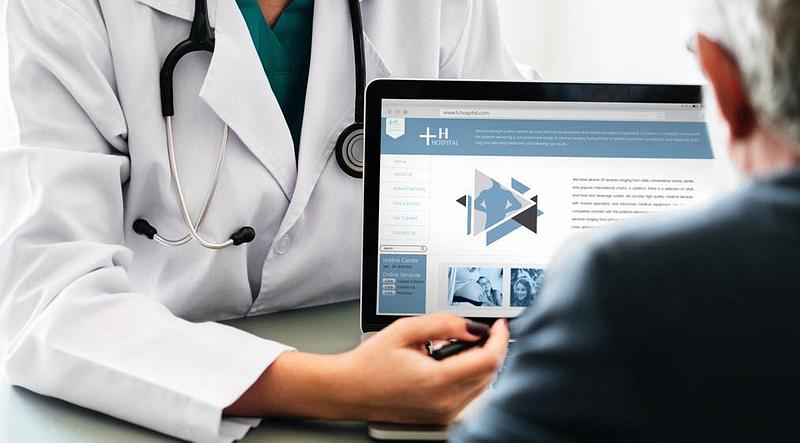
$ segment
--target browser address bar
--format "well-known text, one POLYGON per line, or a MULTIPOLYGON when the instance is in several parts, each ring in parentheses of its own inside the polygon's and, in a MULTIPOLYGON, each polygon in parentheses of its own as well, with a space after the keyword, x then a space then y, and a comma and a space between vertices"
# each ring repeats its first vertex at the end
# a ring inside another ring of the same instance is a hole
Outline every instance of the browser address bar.
POLYGON ((613 121, 617 120, 624 121, 666 121, 666 114, 662 111, 623 111, 609 110, 605 111, 591 110, 555 110, 533 109, 493 109, 471 108, 440 108, 440 117, 444 118, 505 119, 556 120, 592 120, 613 121))

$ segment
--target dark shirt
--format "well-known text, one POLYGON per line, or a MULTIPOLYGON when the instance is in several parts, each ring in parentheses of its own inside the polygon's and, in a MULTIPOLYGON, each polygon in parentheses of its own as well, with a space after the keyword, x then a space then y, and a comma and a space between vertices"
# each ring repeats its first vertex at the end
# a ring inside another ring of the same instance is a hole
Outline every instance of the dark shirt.
POLYGON ((535 305, 511 325, 518 339, 513 355, 488 407, 460 430, 453 439, 459 442, 498 441, 564 442, 581 441, 799 441, 797 403, 800 399, 800 168, 788 174, 750 184, 741 191, 703 209, 667 217, 649 217, 591 234, 589 241, 569 246, 548 271, 548 278, 535 305))

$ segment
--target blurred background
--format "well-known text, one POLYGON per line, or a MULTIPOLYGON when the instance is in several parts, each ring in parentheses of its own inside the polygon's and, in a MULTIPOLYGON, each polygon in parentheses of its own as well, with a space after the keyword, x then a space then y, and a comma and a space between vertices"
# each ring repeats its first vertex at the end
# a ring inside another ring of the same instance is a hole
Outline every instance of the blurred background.
POLYGON ((499 6, 506 44, 517 61, 533 67, 543 76, 544 80, 557 81, 692 83, 702 82, 702 76, 693 57, 686 49, 686 44, 692 35, 692 27, 688 12, 690 0, 496 0, 499 6))
MULTIPOLYGON (((701 74, 693 57, 685 50, 692 28, 688 13, 690 0, 496 0, 500 9, 504 38, 509 49, 517 61, 535 68, 547 81, 637 82, 644 83, 702 83, 701 74)), ((7 105, 5 44, 0 44, 0 128, 11 128, 12 117, 7 105)), ((9 136, 8 131, 0 131, 0 145, 9 136)), ((0 29, 0 40, 4 29, 0 29)))

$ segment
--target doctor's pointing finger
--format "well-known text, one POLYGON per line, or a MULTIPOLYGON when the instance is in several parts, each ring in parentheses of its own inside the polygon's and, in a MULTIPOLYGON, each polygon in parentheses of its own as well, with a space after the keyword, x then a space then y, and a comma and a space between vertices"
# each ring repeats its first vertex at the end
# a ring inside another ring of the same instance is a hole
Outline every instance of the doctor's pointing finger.
POLYGON ((506 326, 497 325, 487 346, 446 362, 413 363, 420 355, 415 346, 428 340, 475 338, 466 320, 448 316, 425 317, 429 338, 404 321, 354 350, 337 356, 313 356, 215 322, 352 299, 359 295, 360 219, 364 86, 377 77, 521 79, 501 41, 496 6, 492 0, 103 0, 6 0, 10 93, 18 128, 17 141, 0 147, 0 341, 6 377, 14 384, 187 440, 230 440, 242 437, 251 424, 226 419, 227 414, 251 416, 280 415, 412 422, 447 421, 464 401, 486 384, 501 358, 506 326), (429 411, 412 395, 400 397, 420 380, 399 370, 423 366, 427 380, 446 370, 453 387, 453 407, 429 411), (344 392, 342 383, 359 376, 359 389, 344 392), (320 386, 338 386, 323 395, 320 386), (391 390, 382 382, 395 380, 391 390))

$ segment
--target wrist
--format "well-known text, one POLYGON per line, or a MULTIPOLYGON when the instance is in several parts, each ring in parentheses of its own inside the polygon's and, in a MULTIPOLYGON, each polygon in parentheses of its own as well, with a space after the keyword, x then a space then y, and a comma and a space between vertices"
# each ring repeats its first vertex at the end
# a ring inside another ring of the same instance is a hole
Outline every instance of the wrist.
POLYGON ((325 356, 326 364, 318 367, 320 371, 320 391, 324 404, 325 411, 321 411, 321 418, 336 420, 368 420, 370 416, 369 404, 363 383, 364 379, 357 363, 354 352, 350 351, 340 354, 325 356))
POLYGON ((378 407, 370 402, 369 393, 370 387, 364 383, 363 364, 359 364, 356 352, 351 351, 346 353, 334 355, 322 355, 297 352, 284 352, 270 365, 253 385, 233 404, 224 410, 225 414, 242 416, 283 417, 297 417, 336 420, 370 420, 379 416, 378 407))
POLYGON ((265 405, 264 416, 278 416, 301 417, 334 420, 345 420, 364 419, 363 409, 358 406, 362 403, 358 398, 357 372, 351 369, 352 365, 350 353, 331 355, 308 354, 299 352, 285 352, 265 372, 266 382, 262 385, 261 394, 265 405))

